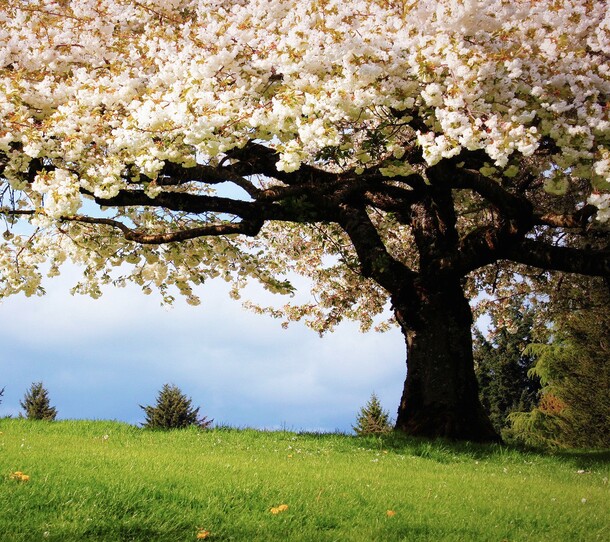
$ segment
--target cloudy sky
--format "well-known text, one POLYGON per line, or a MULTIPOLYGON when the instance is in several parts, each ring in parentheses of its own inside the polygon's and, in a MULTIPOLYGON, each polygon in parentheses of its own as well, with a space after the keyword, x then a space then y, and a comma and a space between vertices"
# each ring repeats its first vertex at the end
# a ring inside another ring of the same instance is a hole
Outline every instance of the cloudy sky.
POLYGON ((177 384, 201 409, 200 413, 214 419, 215 423, 238 427, 279 428, 298 430, 349 431, 359 409, 375 391, 386 409, 395 416, 405 375, 404 341, 397 329, 384 334, 359 332, 356 324, 346 323, 322 338, 301 324, 292 324, 287 331, 281 328, 279 321, 250 313, 228 297, 224 282, 211 282, 201 290, 202 305, 193 308, 179 299, 173 308, 160 307, 158 295, 145 296, 136 288, 108 289, 99 300, 69 295, 69 289, 76 281, 76 271, 68 269, 63 276, 46 282, 47 296, 34 298, 12 297, 0 302, 0 357, 0 387, 6 388, 0 411, 0 416, 20 414, 19 402, 32 382, 43 381, 60 419, 114 419, 136 424, 144 420, 141 405, 153 404, 158 391, 164 383, 177 384))

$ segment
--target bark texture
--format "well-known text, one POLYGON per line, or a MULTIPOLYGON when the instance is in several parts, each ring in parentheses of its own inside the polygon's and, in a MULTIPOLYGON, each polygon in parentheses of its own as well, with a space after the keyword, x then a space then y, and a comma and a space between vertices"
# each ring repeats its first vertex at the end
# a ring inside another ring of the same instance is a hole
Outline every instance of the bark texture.
POLYGON ((396 428, 411 435, 432 438, 440 437, 481 442, 491 442, 500 440, 480 402, 477 381, 474 371, 471 330, 472 318, 470 307, 462 292, 459 282, 453 280, 454 284, 433 284, 419 285, 420 303, 416 311, 411 307, 402 310, 397 308, 396 313, 406 338, 407 354, 407 375, 397 417, 396 428))

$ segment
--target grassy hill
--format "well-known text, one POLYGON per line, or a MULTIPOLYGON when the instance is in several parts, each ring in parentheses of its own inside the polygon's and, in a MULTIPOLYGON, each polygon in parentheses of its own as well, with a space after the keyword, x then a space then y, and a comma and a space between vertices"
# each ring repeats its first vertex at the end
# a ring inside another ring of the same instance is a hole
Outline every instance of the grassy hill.
POLYGON ((249 541, 495 541, 589 541, 610 539, 608 524, 610 460, 608 454, 569 454, 549 456, 526 453, 503 447, 425 442, 393 436, 382 439, 330 434, 305 434, 226 429, 153 432, 116 422, 94 421, 36 422, 5 418, 0 421, 0 538, 3 542, 47 540, 60 542, 81 541, 193 541, 199 539, 249 541))

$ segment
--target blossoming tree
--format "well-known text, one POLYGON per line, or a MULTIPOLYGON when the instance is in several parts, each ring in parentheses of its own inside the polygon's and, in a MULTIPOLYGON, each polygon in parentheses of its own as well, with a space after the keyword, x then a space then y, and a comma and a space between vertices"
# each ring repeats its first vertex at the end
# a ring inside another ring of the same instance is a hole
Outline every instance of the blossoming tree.
POLYGON ((297 272, 312 278, 313 301, 281 309, 290 319, 305 318, 320 331, 349 316, 369 328, 388 302, 406 339, 408 371, 396 427, 412 434, 486 440, 497 438, 479 403, 472 359, 470 293, 485 284, 488 266, 510 261, 544 270, 610 276, 606 226, 610 217, 610 17, 606 3, 592 0, 364 0, 349 2, 330 0, 0 0, 0 155, 1 209, 6 225, 0 256, 2 294, 40 292, 41 274, 57 275, 60 264, 68 259, 84 266, 83 279, 74 289, 98 297, 102 284, 135 281, 146 293, 156 286, 168 300, 176 289, 196 305, 193 286, 218 275, 232 282, 236 293, 251 276, 273 292, 290 292, 289 276, 297 272), (583 230, 597 230, 601 245, 578 249, 570 244, 583 230))

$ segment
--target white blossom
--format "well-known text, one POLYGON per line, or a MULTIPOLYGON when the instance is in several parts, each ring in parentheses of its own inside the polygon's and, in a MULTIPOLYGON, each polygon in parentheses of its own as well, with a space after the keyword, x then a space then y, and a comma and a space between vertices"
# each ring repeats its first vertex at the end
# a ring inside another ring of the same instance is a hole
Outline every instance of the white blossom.
MULTIPOLYGON (((610 222, 610 108, 607 100, 610 93, 610 17, 607 3, 576 0, 422 0, 415 2, 284 0, 192 0, 100 1, 5 0, 0 17, 0 165, 4 187, 39 232, 35 239, 19 235, 4 240, 0 252, 1 292, 39 292, 39 265, 47 256, 60 262, 67 258, 84 265, 91 280, 78 289, 98 296, 102 283, 114 280, 106 269, 122 258, 131 266, 133 278, 144 288, 173 284, 193 302, 197 302, 189 286, 218 275, 235 282, 239 269, 257 276, 270 290, 286 288, 245 255, 255 251, 244 239, 194 240, 183 253, 173 248, 134 247, 114 228, 71 223, 65 220, 88 208, 92 199, 116 198, 134 182, 152 199, 165 190, 197 195, 212 193, 214 187, 192 182, 166 188, 158 177, 168 165, 219 164, 234 149, 256 140, 278 151, 277 171, 292 172, 326 154, 340 157, 323 165, 331 169, 361 173, 376 165, 388 178, 412 174, 422 164, 410 163, 405 141, 418 145, 428 166, 468 151, 480 151, 490 158, 480 173, 509 185, 520 174, 519 165, 550 142, 545 171, 560 170, 561 181, 549 180, 546 187, 558 195, 589 183, 579 203, 596 205, 598 222, 610 222), (14 271, 17 256, 21 275, 14 271)), ((177 212, 127 207, 100 212, 125 226, 159 233, 189 220, 177 212)), ((319 264, 305 259, 302 268, 319 264)))
POLYGON ((602 194, 595 193, 590 195, 587 201, 588 203, 597 207, 597 212, 596 217, 598 221, 602 222, 606 222, 610 221, 610 194, 606 193, 602 194))

